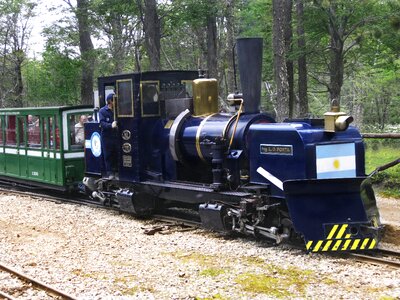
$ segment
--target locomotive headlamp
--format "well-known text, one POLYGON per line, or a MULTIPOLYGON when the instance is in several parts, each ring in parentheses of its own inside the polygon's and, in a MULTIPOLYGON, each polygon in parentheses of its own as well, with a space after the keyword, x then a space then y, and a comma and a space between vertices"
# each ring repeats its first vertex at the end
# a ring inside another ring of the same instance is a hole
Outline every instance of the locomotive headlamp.
POLYGON ((334 102, 331 108, 331 111, 324 114, 325 132, 330 132, 343 131, 347 129, 350 123, 354 120, 352 116, 350 116, 343 112, 340 112, 340 108, 339 105, 335 105, 334 102))
POLYGON ((349 116, 345 115, 343 116, 339 116, 335 121, 335 128, 339 131, 343 131, 347 129, 350 123, 354 120, 352 116, 349 116))

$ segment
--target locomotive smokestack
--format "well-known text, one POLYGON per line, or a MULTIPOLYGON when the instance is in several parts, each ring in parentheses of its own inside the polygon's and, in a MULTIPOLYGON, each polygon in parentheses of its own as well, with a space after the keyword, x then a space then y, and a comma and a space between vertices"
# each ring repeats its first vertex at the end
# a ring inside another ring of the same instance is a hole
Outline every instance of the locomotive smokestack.
POLYGON ((247 113, 260 113, 261 88, 262 57, 263 49, 263 42, 262 38, 239 38, 237 41, 237 51, 240 79, 244 102, 244 111, 247 113))

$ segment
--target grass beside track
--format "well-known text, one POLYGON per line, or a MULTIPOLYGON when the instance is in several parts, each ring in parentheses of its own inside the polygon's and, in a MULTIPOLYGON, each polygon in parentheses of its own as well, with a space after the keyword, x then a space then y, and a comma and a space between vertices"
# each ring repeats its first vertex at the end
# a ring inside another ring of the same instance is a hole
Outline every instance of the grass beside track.
MULTIPOLYGON (((384 146, 374 143, 367 143, 366 158, 366 173, 368 174, 372 172, 376 167, 381 166, 390 162, 400 157, 400 147, 392 146, 384 146)), ((400 201, 400 164, 396 166, 388 169, 377 174, 373 176, 373 181, 374 187, 382 196, 398 198, 400 201)))

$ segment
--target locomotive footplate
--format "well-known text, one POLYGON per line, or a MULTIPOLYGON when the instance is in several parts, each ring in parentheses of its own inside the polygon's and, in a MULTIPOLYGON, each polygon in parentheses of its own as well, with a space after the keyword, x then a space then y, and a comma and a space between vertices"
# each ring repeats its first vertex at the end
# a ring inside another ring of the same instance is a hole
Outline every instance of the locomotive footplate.
POLYGON ((296 232, 302 235, 305 241, 307 250, 312 252, 327 251, 344 251, 355 250, 374 249, 378 243, 381 236, 382 226, 373 226, 373 224, 366 214, 360 191, 360 186, 365 178, 361 177, 355 178, 329 179, 300 180, 286 181, 283 185, 289 211, 293 225, 296 232))

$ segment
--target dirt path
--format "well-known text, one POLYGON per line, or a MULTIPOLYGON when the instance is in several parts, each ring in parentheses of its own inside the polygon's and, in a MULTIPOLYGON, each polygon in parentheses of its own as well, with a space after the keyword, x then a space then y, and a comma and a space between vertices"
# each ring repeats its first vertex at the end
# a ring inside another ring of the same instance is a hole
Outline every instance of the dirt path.
MULTIPOLYGON (((382 241, 382 243, 395 245, 400 248, 400 199, 390 198, 377 197, 377 203, 380 213, 381 218, 381 222, 386 225, 385 234, 382 241)), ((382 245, 387 246, 391 247, 391 245, 382 245)))

